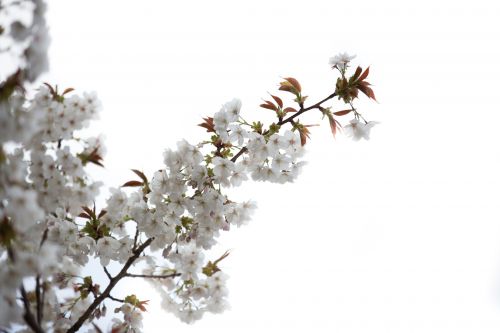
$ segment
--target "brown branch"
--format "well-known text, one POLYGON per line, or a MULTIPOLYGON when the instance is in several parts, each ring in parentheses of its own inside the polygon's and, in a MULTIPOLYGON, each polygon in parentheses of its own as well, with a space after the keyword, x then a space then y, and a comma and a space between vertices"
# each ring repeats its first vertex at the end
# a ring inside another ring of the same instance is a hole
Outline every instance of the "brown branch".
POLYGON ((180 276, 182 275, 179 273, 174 273, 163 275, 151 275, 135 274, 131 274, 127 273, 126 275, 125 273, 125 277, 142 278, 156 278, 160 279, 167 278, 171 278, 175 277, 180 276))
MULTIPOLYGON (((42 290, 41 301, 42 305, 45 303, 45 298, 46 288, 44 284, 42 284, 42 290)), ((42 306, 41 316, 41 321, 43 321, 43 308, 42 306)))
POLYGON ((114 297, 110 295, 108 295, 108 298, 114 301, 118 302, 125 303, 125 300, 123 299, 119 299, 114 297))
POLYGON ((109 280, 112 280, 112 276, 111 275, 105 266, 103 266, 103 269, 105 273, 109 280))
POLYGON ((135 251, 137 247, 137 244, 139 233, 138 225, 136 225, 136 230, 135 234, 134 239, 133 251, 135 251))
POLYGON ((234 162, 244 153, 248 150, 246 147, 244 147, 240 149, 237 154, 232 157, 231 160, 233 162, 234 162))
MULTIPOLYGON (((21 298, 24 306, 25 312, 23 318, 28 326, 36 333, 45 333, 38 322, 36 320, 31 311, 30 305, 26 291, 23 284, 21 282, 20 290, 21 294, 21 298)), ((8 258, 13 262, 17 260, 14 252, 10 246, 8 246, 7 249, 8 258)))
POLYGON ((111 279, 108 285, 104 291, 99 296, 95 298, 93 302, 87 309, 83 314, 67 331, 67 333, 73 333, 78 331, 84 323, 85 321, 89 319, 91 315, 104 299, 108 298, 111 291, 120 280, 127 275, 127 271, 134 262, 146 248, 150 245, 154 239, 153 237, 148 239, 140 246, 134 251, 132 256, 128 259, 123 267, 117 275, 111 279))
POLYGON ((37 318, 36 318, 39 325, 41 324, 42 320, 43 307, 43 303, 41 298, 40 289, 41 288, 40 283, 40 275, 37 275, 36 278, 36 283, 35 290, 36 300, 37 318))
POLYGON ((30 308, 30 304, 27 296, 26 291, 23 285, 21 285, 20 290, 25 311, 23 317, 28 326, 36 333, 45 333, 44 331, 36 321, 36 320, 32 313, 30 308))
POLYGON ((97 332, 98 333, 103 333, 103 332, 93 321, 92 324, 93 326, 97 332))
POLYGON ((313 105, 306 108, 301 108, 298 112, 283 120, 278 122, 277 125, 282 125, 288 122, 290 122, 295 118, 308 111, 313 109, 318 108, 322 105, 321 104, 333 98, 338 95, 335 93, 333 93, 319 102, 313 105))

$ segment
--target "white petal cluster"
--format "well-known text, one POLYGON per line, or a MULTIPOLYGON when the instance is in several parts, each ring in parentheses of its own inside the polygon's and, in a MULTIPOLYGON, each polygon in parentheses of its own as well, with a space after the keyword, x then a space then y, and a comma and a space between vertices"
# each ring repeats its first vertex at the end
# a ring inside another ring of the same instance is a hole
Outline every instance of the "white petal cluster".
MULTIPOLYGON (((217 259, 206 253, 216 245, 221 233, 248 223, 256 207, 254 201, 234 202, 225 193, 226 188, 239 186, 249 180, 282 183, 294 181, 305 163, 302 159, 304 152, 298 132, 270 126, 269 131, 248 123, 240 117, 241 101, 233 98, 202 125, 213 133, 211 140, 196 146, 183 139, 163 153, 163 166, 149 178, 138 170, 132 170, 141 179, 124 183, 136 189, 112 188, 104 209, 96 209, 95 202, 100 183, 92 181, 86 172, 90 164, 100 165, 105 152, 103 137, 81 139, 77 133, 96 117, 101 107, 95 93, 76 95, 60 94, 50 86, 41 86, 32 100, 17 91, 0 100, 0 282, 0 329, 26 326, 23 317, 25 310, 20 300, 23 296, 25 282, 30 281, 29 293, 33 294, 33 285, 42 283, 45 297, 40 310, 44 317, 43 329, 47 331, 66 331, 86 312, 90 305, 105 289, 82 272, 90 262, 100 263, 112 285, 116 277, 144 277, 149 279, 162 296, 162 307, 188 324, 198 320, 207 312, 220 313, 228 308, 227 276, 221 269, 221 261, 227 257, 227 253, 217 259), (112 261, 130 270, 114 275, 109 273, 112 261), (130 273, 143 268, 143 274, 130 273)), ((113 332, 140 332, 144 302, 123 300, 115 312, 124 316, 113 320, 113 332)), ((33 23, 36 32, 25 30, 21 24, 12 24, 9 32, 15 40, 23 40, 36 33, 42 36, 31 43, 42 49, 46 45, 44 21, 35 15, 33 23)), ((347 135, 355 140, 367 139, 374 122, 361 123, 356 119, 343 128, 347 135)), ((33 59, 26 67, 27 73, 35 77, 44 67, 44 60, 32 50, 26 54, 33 59)), ((329 61, 343 71, 355 56, 340 54, 329 61)), ((104 315, 107 309, 101 304, 91 315, 97 317, 104 315)), ((43 12, 43 2, 36 0, 35 9, 43 12)))
POLYGON ((361 122, 357 119, 352 119, 350 123, 344 126, 344 132, 346 136, 351 138, 355 141, 359 141, 361 139, 369 140, 370 131, 378 122, 370 121, 366 123, 361 122))
POLYGON ((22 67, 24 71, 25 77, 28 81, 33 82, 44 72, 48 70, 49 65, 47 56, 50 39, 48 33, 48 29, 45 18, 46 6, 45 1, 41 0, 35 0, 28 2, 6 1, 2 5, 0 13, 0 25, 5 31, 0 36, 0 45, 2 45, 2 52, 6 52, 10 53, 13 59, 18 58, 22 60, 16 65, 22 67))
MULTIPOLYGON (((162 250, 163 264, 158 268, 147 271, 162 275, 164 271, 180 273, 179 277, 168 282, 151 280, 163 296, 163 307, 177 316, 183 321, 190 323, 200 319, 205 312, 219 313, 228 307, 226 282, 227 276, 222 272, 202 273, 207 264, 203 251, 214 247, 221 232, 229 230, 231 225, 238 227, 247 223, 256 207, 255 202, 249 201, 240 203, 229 200, 221 191, 222 187, 238 186, 249 179, 281 183, 293 181, 297 176, 303 164, 300 159, 304 153, 299 135, 291 130, 266 136, 245 128, 238 122, 241 104, 238 100, 232 100, 213 116, 215 130, 219 139, 230 146, 234 144, 246 148, 239 160, 234 161, 229 157, 218 155, 205 159, 199 149, 184 140, 177 144, 177 150, 167 149, 164 154, 165 168, 156 172, 150 183, 150 191, 144 200, 139 192, 133 194, 128 202, 129 215, 137 222, 139 230, 145 233, 147 237, 156 237, 151 247, 157 250, 162 250)), ((108 206, 107 211, 114 212, 114 208, 108 206)), ((116 191, 111 198, 117 197, 116 191)))
MULTIPOLYGON (((5 328, 25 324, 20 314, 24 313, 21 303, 17 301, 21 284, 36 277, 49 286, 45 291, 43 310, 45 321, 53 328, 69 328, 71 318, 64 314, 67 310, 60 306, 59 290, 72 287, 79 273, 79 268, 89 262, 89 257, 97 254, 102 261, 119 260, 116 239, 109 237, 96 240, 82 232, 83 226, 77 222, 76 216, 82 212, 82 206, 91 205, 97 196, 100 183, 92 181, 87 175, 86 168, 93 158, 89 155, 102 156, 104 152, 101 139, 75 140, 75 133, 87 126, 101 108, 95 94, 65 96, 52 94, 47 86, 41 86, 33 99, 27 100, 23 94, 16 92, 0 101, 0 270, 0 305, 2 309, 0 317, 0 327, 5 328)), ((89 304, 83 300, 72 306, 71 316, 75 317, 79 310, 85 311, 89 304)), ((31 64, 30 70, 35 70, 35 64, 31 64)))
MULTIPOLYGON (((241 101, 238 99, 234 99, 224 104, 220 111, 216 112, 213 118, 216 132, 219 136, 223 142, 230 142, 230 136, 228 132, 229 126, 232 123, 238 121, 241 107, 241 101)), ((239 136, 232 134, 232 140, 240 140, 239 136)), ((239 134, 243 137, 243 131, 239 134)))
POLYGON ((331 67, 336 67, 343 71, 347 68, 346 67, 349 63, 351 61, 357 56, 355 55, 350 55, 346 53, 340 53, 330 58, 329 63, 331 67))

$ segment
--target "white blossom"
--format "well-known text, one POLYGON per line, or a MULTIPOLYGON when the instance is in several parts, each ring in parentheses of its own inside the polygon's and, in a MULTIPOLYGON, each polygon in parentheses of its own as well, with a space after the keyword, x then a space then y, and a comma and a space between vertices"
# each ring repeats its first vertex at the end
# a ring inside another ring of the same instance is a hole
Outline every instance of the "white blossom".
POLYGON ((215 114, 213 118, 214 120, 214 125, 216 133, 218 134, 223 142, 228 142, 229 140, 229 136, 227 131, 229 125, 231 121, 231 116, 223 107, 221 110, 216 113, 215 114))
POLYGON ((227 159, 219 157, 215 157, 212 161, 212 162, 214 166, 213 170, 214 174, 215 175, 218 182, 222 184, 226 184, 228 183, 228 179, 233 171, 235 166, 234 167, 234 162, 231 161, 227 159))
POLYGON ((230 132, 229 137, 229 141, 232 142, 236 142, 239 146, 243 145, 244 140, 248 137, 248 132, 241 126, 237 124, 230 124, 228 128, 230 132))
POLYGON ((330 66, 335 67, 335 66, 339 68, 341 70, 345 70, 346 67, 348 63, 356 57, 356 55, 350 55, 346 53, 340 53, 330 58, 329 62, 330 66))
POLYGON ((37 196, 35 191, 31 190, 25 190, 19 187, 15 186, 7 188, 6 195, 8 205, 4 212, 11 217, 14 228, 20 232, 24 232, 43 218, 44 214, 37 202, 37 196))
MULTIPOLYGON (((9 329, 15 326, 25 332, 20 286, 25 285, 31 296, 35 284, 42 284, 45 297, 42 313, 45 320, 41 325, 46 331, 67 331, 89 308, 103 288, 94 274, 85 272, 91 259, 98 260, 103 267, 113 262, 134 264, 146 274, 175 275, 150 281, 162 297, 162 307, 187 323, 199 320, 205 312, 220 313, 228 308, 227 275, 221 271, 223 265, 208 252, 216 243, 223 232, 248 223, 256 206, 253 201, 235 202, 226 195, 225 188, 239 186, 251 176, 254 180, 282 183, 294 181, 305 162, 300 160, 304 153, 298 133, 287 130, 269 135, 269 129, 256 130, 240 117, 241 102, 238 98, 227 102, 212 117, 216 136, 195 146, 183 139, 163 153, 164 168, 154 173, 152 178, 134 189, 111 188, 103 208, 97 199, 100 183, 91 179, 87 172, 87 165, 100 164, 106 152, 103 136, 84 138, 78 131, 87 127, 90 120, 97 117, 101 104, 95 92, 76 94, 62 93, 43 85, 31 99, 17 91, 0 100, 0 229, 2 240, 0 251, 0 327, 9 329)), ((22 42, 24 83, 33 81, 48 68, 46 53, 49 42, 44 16, 45 4, 42 0, 33 0, 33 19, 30 24, 15 20, 1 26, 8 27, 7 33, 14 42, 22 42)), ((113 332, 139 332, 142 326, 142 305, 125 302, 114 312, 123 314, 123 318, 112 318, 113 332)), ((368 139, 373 122, 363 124, 354 120, 343 129, 353 140, 368 139)), ((344 53, 331 58, 330 64, 344 71, 354 57, 344 53)), ((104 307, 99 307, 92 315, 105 312, 104 307)), ((80 330, 93 330, 86 324, 80 330)))
POLYGON ((236 122, 239 118, 240 110, 242 105, 241 100, 238 99, 234 99, 224 104, 224 110, 226 111, 228 120, 230 122, 236 122))
POLYGON ((344 131, 346 136, 351 138, 355 141, 359 141, 361 139, 369 140, 370 129, 378 123, 376 122, 371 121, 367 123, 363 123, 361 122, 357 119, 352 119, 348 125, 344 126, 344 131))
POLYGON ((97 241, 96 250, 97 254, 99 257, 102 266, 107 266, 111 259, 115 259, 117 256, 117 251, 121 246, 120 242, 113 238, 108 236, 104 236, 97 241))

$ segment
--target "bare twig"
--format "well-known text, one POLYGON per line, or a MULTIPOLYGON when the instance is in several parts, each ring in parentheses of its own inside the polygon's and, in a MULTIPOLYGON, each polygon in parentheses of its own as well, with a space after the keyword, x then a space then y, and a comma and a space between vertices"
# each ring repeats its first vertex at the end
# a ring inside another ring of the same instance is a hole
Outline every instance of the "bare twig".
POLYGON ((98 333, 103 333, 103 332, 93 321, 92 324, 94 328, 97 332, 98 333))
POLYGON ((103 266, 103 269, 105 273, 109 280, 112 280, 112 276, 111 275, 105 266, 103 266))
POLYGON ((23 317, 28 326, 36 333, 44 333, 44 331, 37 322, 31 311, 30 306, 30 305, 26 291, 23 285, 21 285, 20 290, 25 311, 23 317))
POLYGON ((321 104, 333 98, 338 95, 335 93, 333 93, 319 102, 313 105, 306 108, 301 108, 300 110, 289 117, 277 123, 277 125, 282 125, 288 122, 290 122, 295 118, 308 111, 313 109, 318 108, 322 105, 321 104))
POLYGON ((43 309, 43 305, 41 297, 40 288, 41 288, 40 283, 40 275, 37 275, 36 278, 36 283, 35 290, 36 300, 37 318, 36 318, 39 325, 41 324, 42 318, 43 309))
POLYGON ((116 298, 110 295, 108 295, 108 298, 114 301, 122 303, 125 303, 125 300, 123 299, 116 298))
POLYGON ((127 273, 126 275, 125 273, 125 277, 142 278, 150 278, 155 279, 155 278, 159 279, 170 278, 176 277, 182 275, 179 273, 174 273, 163 275, 151 275, 135 274, 131 274, 127 273))
POLYGON ((137 243, 139 234, 139 230, 137 224, 136 226, 136 230, 135 234, 134 239, 133 251, 135 251, 137 247, 137 243))

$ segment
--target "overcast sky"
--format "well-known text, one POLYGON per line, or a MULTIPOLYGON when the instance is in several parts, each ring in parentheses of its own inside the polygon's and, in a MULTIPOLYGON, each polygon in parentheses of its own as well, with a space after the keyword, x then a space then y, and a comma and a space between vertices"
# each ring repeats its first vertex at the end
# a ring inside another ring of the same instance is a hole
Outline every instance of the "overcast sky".
POLYGON ((498 208, 500 153, 498 83, 499 69, 500 8, 496 1, 193 1, 55 0, 49 2, 51 72, 42 79, 81 91, 97 91, 104 107, 100 120, 94 123, 95 133, 105 133, 108 152, 105 161, 106 169, 95 174, 110 186, 117 186, 130 179, 132 167, 150 174, 162 167, 162 152, 183 138, 195 144, 206 136, 196 124, 235 96, 243 100, 243 117, 255 120, 269 117, 269 111, 257 107, 268 92, 276 92, 281 77, 295 76, 313 103, 333 92, 336 75, 328 66, 329 57, 339 52, 358 54, 353 63, 371 67, 369 78, 380 104, 361 99, 356 105, 367 119, 381 122, 372 131, 372 141, 354 143, 341 138, 333 141, 326 122, 313 113, 303 121, 323 125, 313 129, 307 156, 308 163, 297 183, 287 185, 247 184, 232 196, 237 200, 254 199, 259 207, 250 225, 225 235, 215 253, 233 250, 221 267, 230 274, 230 311, 220 315, 209 315, 193 326, 181 324, 173 316, 160 311, 154 296, 141 286, 123 283, 120 289, 136 293, 139 298, 153 298, 145 319, 145 332, 254 332, 260 330, 288 331, 310 329, 319 332, 498 332, 500 328, 500 224, 498 208))

